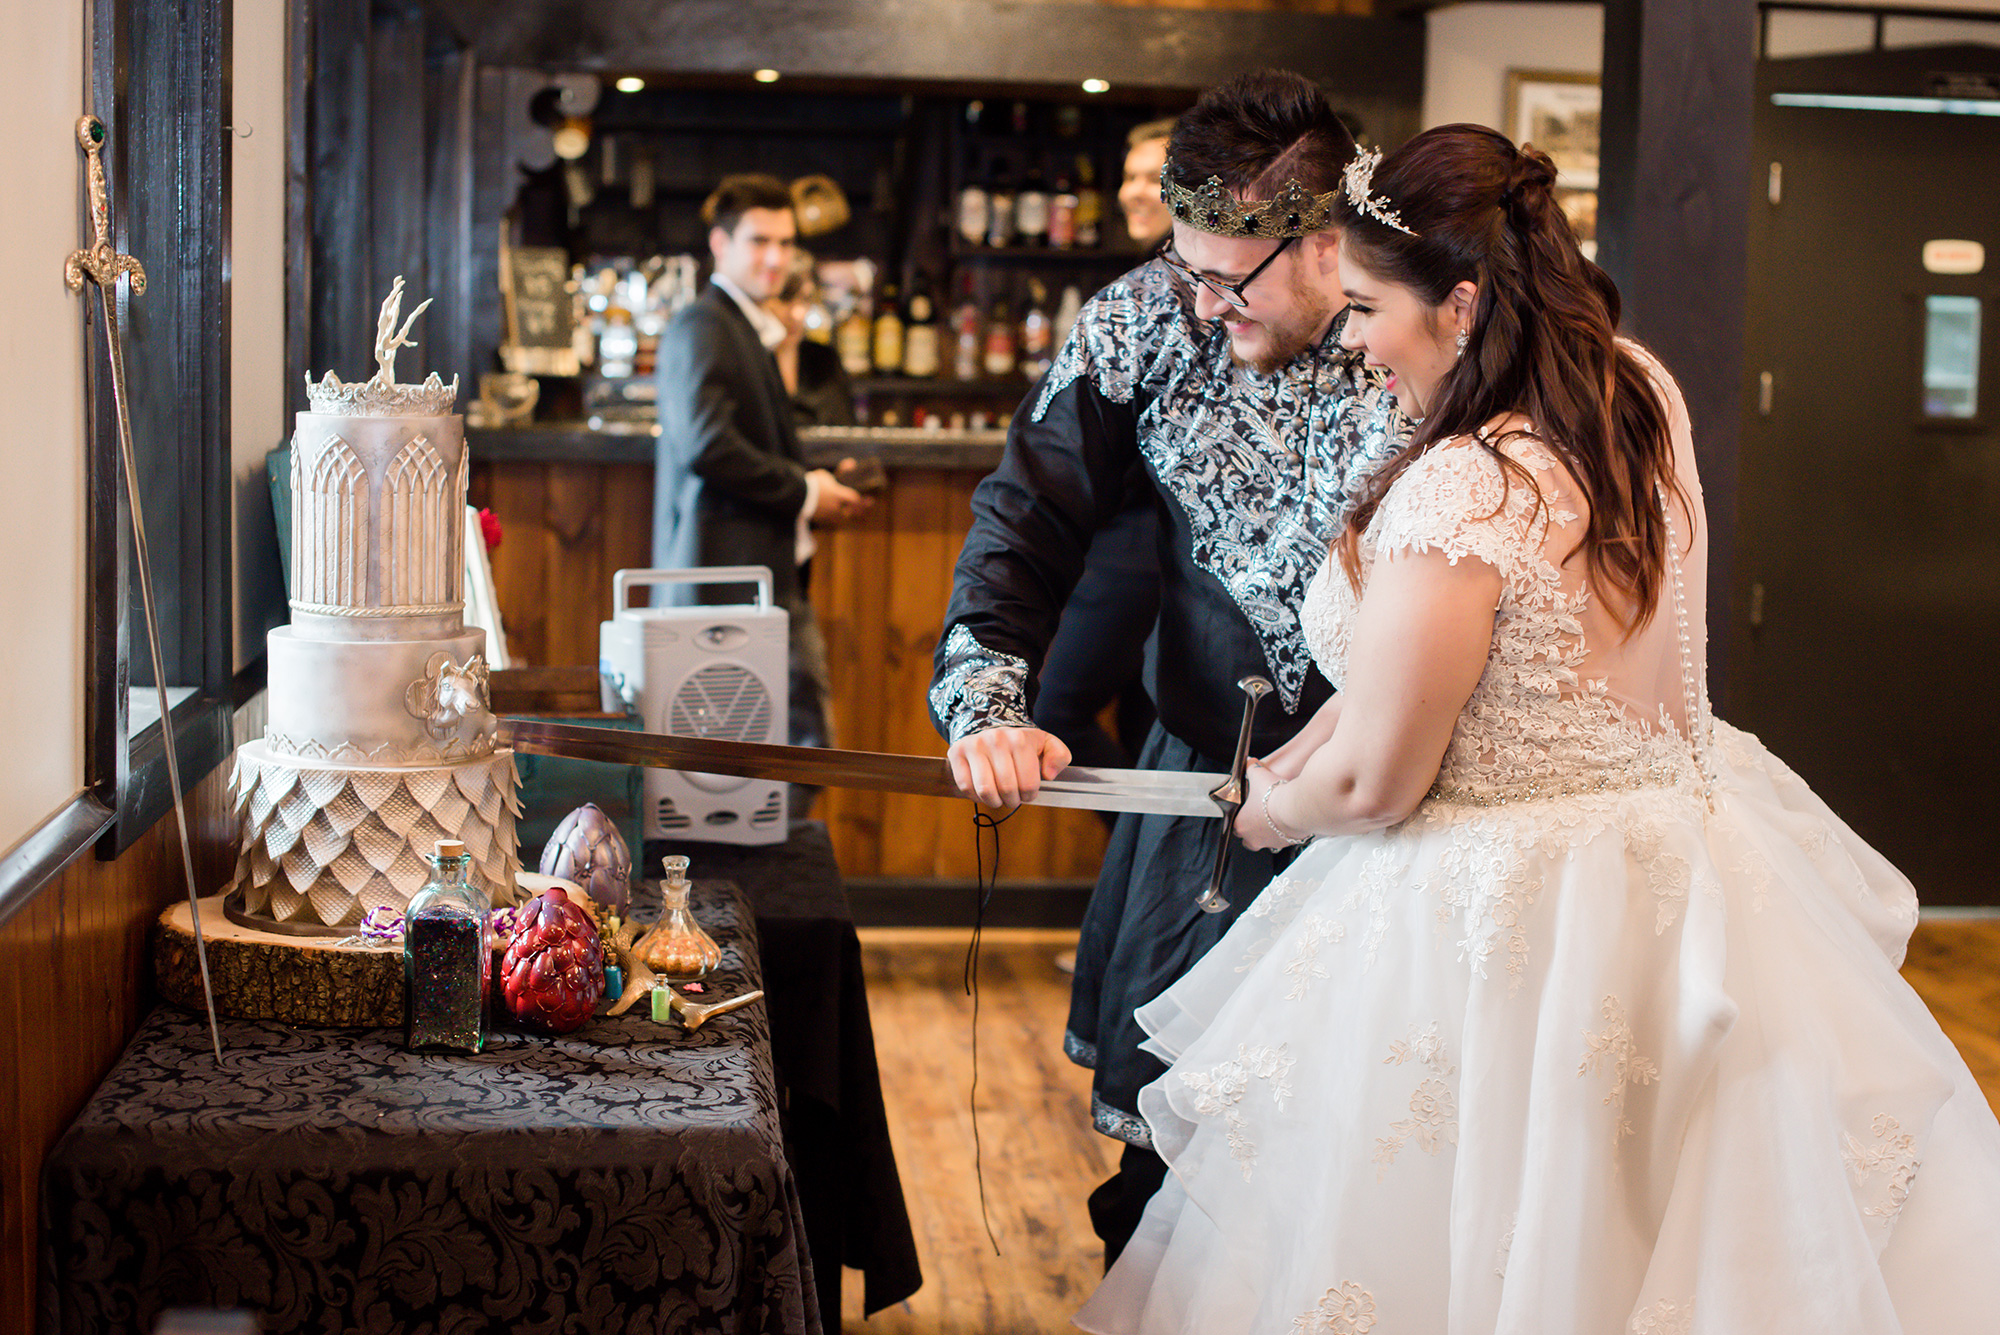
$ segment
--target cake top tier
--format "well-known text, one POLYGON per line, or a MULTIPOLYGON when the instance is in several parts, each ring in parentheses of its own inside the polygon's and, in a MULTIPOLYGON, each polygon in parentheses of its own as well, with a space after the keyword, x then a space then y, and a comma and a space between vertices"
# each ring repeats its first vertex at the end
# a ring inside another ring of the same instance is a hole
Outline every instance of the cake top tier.
POLYGON ((457 376, 447 386, 434 371, 421 384, 397 384, 393 364, 398 348, 419 346, 408 337, 410 327, 431 301, 427 297, 397 328, 404 280, 398 275, 380 309, 375 347, 376 375, 357 383, 342 382, 331 369, 317 384, 307 377, 307 393, 312 413, 354 417, 442 417, 454 411, 458 387, 457 376))

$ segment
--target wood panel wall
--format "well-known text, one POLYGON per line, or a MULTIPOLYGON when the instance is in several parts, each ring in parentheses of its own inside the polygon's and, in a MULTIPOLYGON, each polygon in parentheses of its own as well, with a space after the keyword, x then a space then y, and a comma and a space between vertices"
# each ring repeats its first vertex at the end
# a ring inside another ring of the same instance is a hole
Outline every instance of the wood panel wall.
MULTIPOLYGON (((956 559, 970 523, 970 496, 981 474, 970 470, 892 469, 888 488, 863 523, 820 532, 811 594, 829 649, 836 745, 851 749, 941 756, 946 748, 929 720, 926 697, 956 559)), ((472 504, 492 509, 503 525, 503 540, 491 560, 510 653, 516 666, 564 666, 597 662, 599 623, 611 616, 614 571, 650 565, 652 468, 641 464, 475 462, 470 489, 472 504)), ((828 790, 816 811, 829 825, 840 866, 848 877, 973 877, 976 869, 971 806, 963 802, 852 790, 828 790)), ((1027 810, 1008 820, 1002 840, 1002 875, 1011 880, 1093 879, 1105 848, 1102 823, 1090 813, 1027 810)))
MULTIPOLYGON (((942 756, 947 748, 929 718, 927 696, 955 564, 970 525, 970 497, 982 474, 974 471, 896 470, 873 510, 858 524, 821 532, 811 594, 828 646, 837 745, 853 749, 942 756)), ((847 875, 971 878, 977 870, 972 807, 967 802, 858 790, 828 790, 820 801, 841 867, 847 875)), ((1001 838, 1001 875, 1008 879, 1094 879, 1104 853, 1104 827, 1089 812, 1023 809, 1008 820, 1001 838)))
MULTIPOLYGON (((149 930, 161 910, 184 893, 177 831, 171 814, 147 830, 117 861, 100 861, 87 851, 0 928, 0 1104, 14 1111, 0 1132, 0 1330, 27 1332, 35 1329, 38 1254, 39 1175, 47 1154, 114 1062, 153 1001, 149 930)), ((213 771, 190 794, 190 828, 197 875, 205 891, 221 886, 232 868, 225 765, 213 771)))

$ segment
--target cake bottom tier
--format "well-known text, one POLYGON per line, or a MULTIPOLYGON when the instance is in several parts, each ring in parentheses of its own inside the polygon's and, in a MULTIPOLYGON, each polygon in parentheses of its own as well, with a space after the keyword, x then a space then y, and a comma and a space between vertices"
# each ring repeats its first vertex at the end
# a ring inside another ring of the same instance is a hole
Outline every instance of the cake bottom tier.
POLYGON ((367 911, 382 906, 400 913, 431 873, 423 858, 439 839, 460 839, 471 856, 473 878, 498 906, 515 902, 518 865, 515 828, 520 809, 517 774, 512 750, 438 766, 380 769, 309 762, 277 755, 260 739, 237 750, 231 788, 242 850, 228 890, 240 894, 243 914, 297 931, 358 928, 367 911))

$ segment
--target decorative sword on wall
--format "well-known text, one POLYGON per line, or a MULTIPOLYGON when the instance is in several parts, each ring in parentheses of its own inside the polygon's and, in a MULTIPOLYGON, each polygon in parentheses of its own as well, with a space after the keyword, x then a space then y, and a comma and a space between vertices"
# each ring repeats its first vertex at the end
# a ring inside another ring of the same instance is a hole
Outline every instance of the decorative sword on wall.
MULTIPOLYGON (((497 742, 518 752, 833 787, 849 787, 962 799, 945 758, 744 742, 511 718, 501 720, 497 742)), ((1238 683, 1246 698, 1232 769, 1229 774, 1069 767, 1041 785, 1030 805, 1223 819, 1209 884, 1195 902, 1207 913, 1229 908, 1221 893, 1231 849, 1233 820, 1241 805, 1253 722, 1258 703, 1273 688, 1267 679, 1249 675, 1238 683)))
POLYGON ((132 295, 143 295, 147 282, 142 264, 131 256, 118 253, 111 240, 107 186, 100 154, 107 137, 103 121, 88 113, 76 122, 76 138, 87 159, 87 188, 93 236, 91 247, 71 253, 65 264, 65 281, 70 291, 79 293, 87 280, 96 288, 109 365, 110 382, 132 529, 137 574, 165 744, 163 748, 191 910, 191 919, 214 1049, 218 1063, 222 1057, 219 1028, 206 955, 181 777, 172 732, 171 715, 132 436, 124 362, 117 310, 117 282, 127 277, 132 295))

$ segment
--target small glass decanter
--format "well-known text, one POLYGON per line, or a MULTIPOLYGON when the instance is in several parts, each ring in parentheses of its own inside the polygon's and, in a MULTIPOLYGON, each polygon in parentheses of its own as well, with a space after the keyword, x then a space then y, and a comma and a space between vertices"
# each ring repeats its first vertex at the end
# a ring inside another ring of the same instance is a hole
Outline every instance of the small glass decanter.
POLYGON ((663 910, 657 927, 648 936, 642 956, 649 967, 668 982, 678 984, 702 979, 719 964, 721 950, 699 925, 689 907, 688 857, 682 856, 664 857, 663 910))
POLYGON ((413 896, 406 911, 404 930, 404 1000, 407 1049, 422 1052, 479 1053, 486 1041, 489 1009, 490 951, 488 940, 490 903, 485 893, 467 880, 472 860, 459 840, 437 840, 435 853, 423 857, 435 869, 431 879, 413 896))

